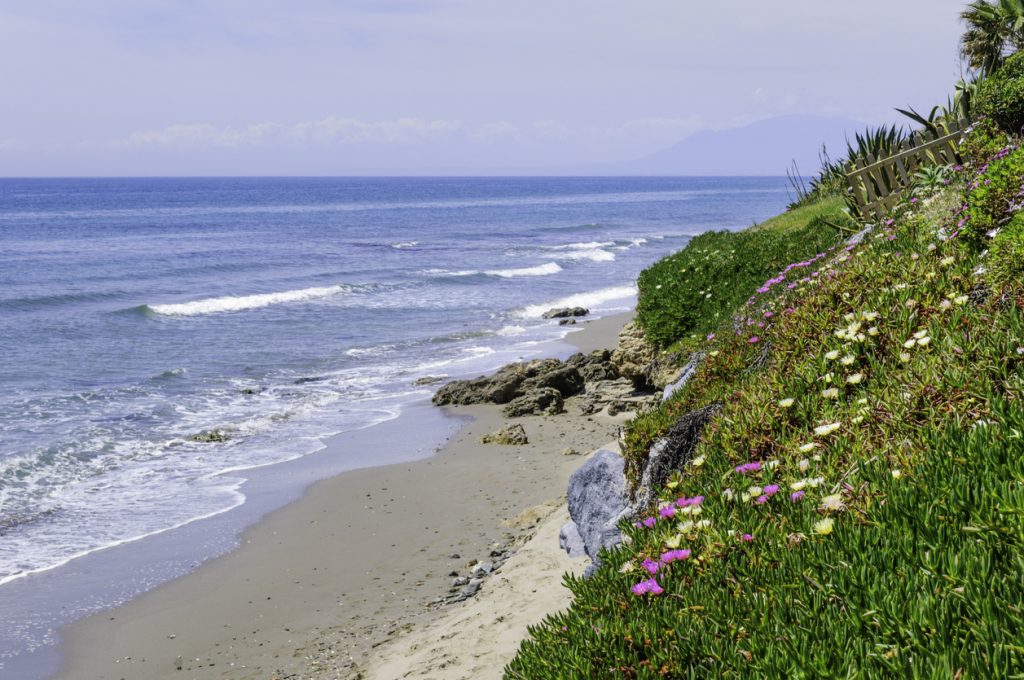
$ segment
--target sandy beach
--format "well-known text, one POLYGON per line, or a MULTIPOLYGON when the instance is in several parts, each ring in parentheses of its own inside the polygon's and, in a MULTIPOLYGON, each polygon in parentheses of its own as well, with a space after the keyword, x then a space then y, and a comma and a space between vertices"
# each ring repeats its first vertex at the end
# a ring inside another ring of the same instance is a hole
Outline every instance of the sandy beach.
MULTIPOLYGON (((498 677, 528 625, 567 603, 557 575, 583 566, 557 550, 557 531, 565 520, 562 502, 569 475, 583 462, 580 455, 562 455, 568 447, 585 454, 614 440, 624 416, 530 416, 519 419, 531 442, 520 446, 482 445, 479 438, 507 422, 493 405, 452 409, 473 418, 431 459, 349 472, 313 485, 301 500, 273 513, 242 535, 240 548, 117 608, 92 616, 61 631, 64 656, 59 678, 198 678, 498 677), (479 595, 459 604, 435 604, 450 593, 452 574, 468 574, 474 560, 489 560, 492 552, 513 556, 485 582, 479 595), (451 635, 453 627, 472 628, 477 643, 451 635), (468 654, 473 646, 486 645, 488 655, 468 654), (517 614, 515 620, 503 619, 501 607, 517 614), (443 667, 437 666, 438 655, 449 655, 443 667), (546 587, 543 596, 527 594, 546 587), (538 540, 523 546, 536 533, 538 540)), ((585 324, 565 340, 583 350, 615 346, 617 333, 630 315, 617 315, 585 324)))

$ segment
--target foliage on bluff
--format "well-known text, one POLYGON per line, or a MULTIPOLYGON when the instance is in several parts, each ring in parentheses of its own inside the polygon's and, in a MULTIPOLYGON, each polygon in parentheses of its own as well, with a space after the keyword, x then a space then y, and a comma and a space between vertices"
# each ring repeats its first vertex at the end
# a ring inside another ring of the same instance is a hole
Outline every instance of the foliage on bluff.
MULTIPOLYGON (((1021 171, 1003 172, 1023 152, 1008 147, 997 161, 960 171, 934 198, 909 201, 858 245, 797 254, 739 296, 758 291, 733 317, 722 304, 717 323, 697 321, 653 336, 663 345, 685 334, 711 332, 703 342, 707 357, 693 380, 664 405, 636 418, 627 434, 626 463, 635 475, 651 443, 683 414, 714 401, 725 405, 706 429, 689 463, 661 492, 659 503, 635 526, 627 526, 628 544, 605 553, 602 566, 591 579, 565 579, 575 597, 571 608, 535 627, 506 672, 508 678, 863 677, 1012 677, 1024 668, 1024 618, 1019 589, 1024 577, 1024 237, 1015 197, 989 201, 986 195, 1019 186, 1021 171)), ((721 247, 674 260, 676 268, 700 262, 704 272, 741 272, 746 286, 752 270, 721 247)), ((725 275, 694 281, 692 294, 730 285, 725 275)), ((759 257, 756 249, 737 250, 746 258, 759 257)), ((641 319, 659 319, 652 308, 641 319)))

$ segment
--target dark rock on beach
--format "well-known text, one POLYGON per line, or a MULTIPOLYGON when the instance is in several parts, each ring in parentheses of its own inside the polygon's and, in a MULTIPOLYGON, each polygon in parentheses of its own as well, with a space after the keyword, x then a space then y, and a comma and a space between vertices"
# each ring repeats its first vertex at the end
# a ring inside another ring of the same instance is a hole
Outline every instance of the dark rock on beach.
POLYGON ((543 359, 520 363, 509 364, 491 376, 481 376, 475 379, 452 381, 438 390, 432 399, 435 405, 463 405, 484 403, 505 404, 544 388, 553 388, 563 397, 571 396, 582 391, 584 387, 584 380, 577 369, 556 359, 543 359))
POLYGON ((553 308, 542 314, 542 318, 547 319, 581 317, 589 314, 589 310, 582 307, 567 307, 563 308, 553 308))
POLYGON ((506 417, 515 417, 544 414, 553 415, 562 413, 564 409, 564 399, 559 391, 551 387, 541 387, 532 392, 511 401, 502 411, 506 417))
POLYGON ((198 433, 189 437, 190 440, 203 443, 216 443, 228 441, 229 437, 227 434, 220 430, 210 430, 198 433))
POLYGON ((442 381, 448 376, 425 376, 415 380, 413 383, 413 386, 422 386, 431 385, 442 381))
POLYGON ((483 436, 480 442, 485 443, 504 445, 523 445, 528 444, 528 437, 522 425, 518 424, 514 424, 505 427, 495 432, 483 436))

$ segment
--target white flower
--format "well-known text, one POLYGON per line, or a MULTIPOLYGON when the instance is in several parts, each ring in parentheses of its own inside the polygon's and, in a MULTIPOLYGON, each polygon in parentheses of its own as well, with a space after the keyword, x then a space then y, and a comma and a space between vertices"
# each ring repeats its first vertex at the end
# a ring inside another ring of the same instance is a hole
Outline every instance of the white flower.
POLYGON ((832 494, 822 498, 821 509, 828 511, 840 511, 845 509, 845 505, 840 494, 832 494))
POLYGON ((917 340, 917 345, 922 346, 926 346, 931 342, 931 338, 927 336, 926 336, 917 340))
POLYGON ((921 330, 913 334, 913 338, 917 339, 921 339, 927 335, 927 331, 925 330, 921 330))
POLYGON ((813 526, 815 532, 821 535, 827 535, 831 533, 833 529, 833 520, 830 518, 826 518, 815 523, 813 526))
POLYGON ((844 320, 848 322, 853 322, 856 318, 856 316, 852 313, 848 313, 844 315, 844 320))
POLYGON ((799 491, 805 488, 808 484, 807 479, 802 479, 797 481, 793 482, 789 485, 791 490, 795 491, 799 491))
POLYGON ((702 455, 695 458, 691 459, 689 465, 696 468, 703 465, 705 461, 705 456, 702 455))
POLYGON ((806 443, 800 446, 798 449, 801 452, 806 453, 813 450, 816 445, 812 442, 806 443))
POLYGON ((803 459, 798 462, 798 467, 801 472, 805 472, 808 468, 810 464, 810 461, 806 459, 803 459))
POLYGON ((851 375, 846 378, 846 382, 850 384, 858 384, 862 382, 863 378, 863 373, 856 373, 851 375))
POLYGON ((823 390, 821 394, 822 397, 830 399, 837 399, 839 395, 838 388, 833 387, 823 390))
POLYGON ((871 326, 867 331, 868 335, 873 337, 878 335, 879 333, 879 329, 875 326, 871 326))
MULTIPOLYGON (((692 520, 688 520, 679 524, 678 525, 678 530, 682 533, 689 533, 694 526, 694 522, 692 520)), ((673 547, 672 545, 668 547, 673 547)))
POLYGON ((718 356, 720 352, 718 350, 714 350, 714 351, 709 352, 709 356, 714 357, 718 356))
POLYGON ((952 303, 947 299, 945 299, 940 302, 940 307, 944 312, 952 307, 952 303))
POLYGON ((746 493, 750 496, 755 497, 761 495, 763 491, 762 487, 758 486, 752 486, 747 489, 746 493))
POLYGON ((940 260, 940 266, 947 267, 951 265, 955 262, 955 258, 951 256, 948 256, 940 260))
POLYGON ((722 491, 722 497, 729 501, 733 500, 735 493, 731 488, 727 488, 722 491))
POLYGON ((833 373, 829 372, 822 376, 821 380, 827 384, 831 383, 833 379, 833 373))
POLYGON ((915 346, 917 340, 913 339, 909 339, 903 343, 903 347, 909 349, 915 346))
POLYGON ((841 353, 837 350, 831 350, 824 355, 827 360, 834 360, 838 358, 841 353))
POLYGON ((908 353, 901 353, 899 356, 900 360, 905 363, 909 362, 911 359, 911 355, 908 353))
POLYGON ((873 321, 879 317, 879 313, 874 311, 871 311, 862 313, 862 318, 866 321, 870 322, 873 321))
POLYGON ((848 354, 844 356, 841 360, 841 364, 845 366, 852 365, 856 360, 856 356, 848 354))
POLYGON ((818 436, 826 436, 838 430, 841 426, 841 422, 834 422, 828 424, 822 425, 814 428, 814 434, 818 436))
POLYGON ((778 405, 783 408, 787 408, 791 407, 794 403, 794 398, 784 398, 778 402, 778 405))
POLYGON ((957 296, 954 300, 954 303, 958 305, 962 305, 966 303, 969 299, 968 296, 964 295, 959 295, 961 296, 957 296))
POLYGON ((891 475, 893 479, 898 479, 902 477, 902 473, 901 469, 896 468, 898 469, 895 469, 891 470, 891 475))
POLYGON ((780 462, 776 459, 772 459, 763 463, 763 469, 769 470, 777 468, 780 462))
POLYGON ((825 481, 823 477, 816 477, 812 478, 807 479, 807 485, 813 488, 816 488, 822 485, 825 481))

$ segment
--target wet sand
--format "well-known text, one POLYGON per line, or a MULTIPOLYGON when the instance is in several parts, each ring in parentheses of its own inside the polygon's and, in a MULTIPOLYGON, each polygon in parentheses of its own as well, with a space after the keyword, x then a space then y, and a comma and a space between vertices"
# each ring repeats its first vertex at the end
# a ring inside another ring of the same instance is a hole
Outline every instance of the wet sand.
MULTIPOLYGON (((429 604, 448 594, 453 572, 467 574, 471 560, 486 559, 492 550, 522 545, 544 522, 564 495, 568 476, 583 462, 580 456, 561 455, 566 447, 587 453, 615 439, 623 417, 558 415, 519 418, 531 442, 522 446, 481 445, 478 439, 506 423, 497 406, 453 408, 454 412, 474 417, 433 457, 416 462, 352 471, 314 484, 300 500, 271 514, 243 534, 239 548, 120 607, 89 617, 62 630, 64 660, 58 678, 130 679, 171 678, 359 678, 361 665, 384 658, 414 630, 431 637, 431 622, 445 622, 483 600, 491 586, 512 578, 515 556, 485 582, 480 595, 462 604, 438 606, 429 604)), ((615 346, 617 333, 630 315, 619 315, 585 324, 565 340, 584 349, 615 346)), ((500 677, 502 661, 496 657, 476 662, 473 677, 500 677)), ((539 598, 527 615, 532 619, 564 606, 563 601, 539 598)), ((519 633, 505 633, 503 649, 516 647, 519 633)), ((505 607, 518 608, 515 594, 504 597, 505 607)), ((405 672, 416 671, 415 656, 408 656, 405 672)), ((568 562, 548 564, 548 570, 559 573, 568 562)), ((390 677, 385 670, 371 677, 390 677)))

